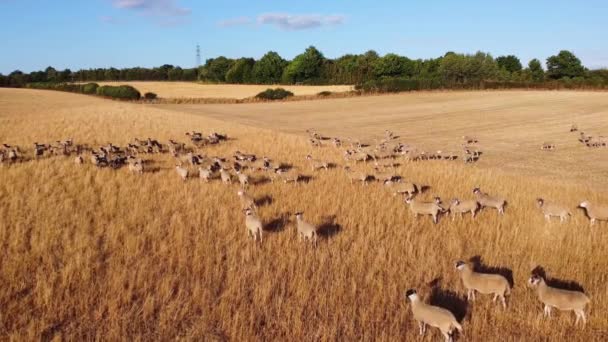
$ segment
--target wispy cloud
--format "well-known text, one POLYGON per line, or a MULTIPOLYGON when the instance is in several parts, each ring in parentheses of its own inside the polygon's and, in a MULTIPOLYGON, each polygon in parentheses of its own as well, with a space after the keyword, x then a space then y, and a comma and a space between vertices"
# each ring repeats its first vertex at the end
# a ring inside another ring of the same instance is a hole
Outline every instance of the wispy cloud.
POLYGON ((271 25, 279 28, 279 29, 292 31, 299 30, 313 29, 326 26, 334 26, 343 24, 345 20, 344 15, 329 15, 303 14, 297 15, 282 13, 265 13, 257 16, 255 20, 249 17, 241 17, 228 19, 218 22, 218 26, 225 27, 245 26, 252 25, 255 21, 259 25, 271 25))
POLYGON ((216 24, 221 27, 227 27, 244 26, 249 25, 253 23, 252 19, 248 17, 236 17, 238 18, 233 18, 220 21, 216 24))
POLYGON ((191 14, 191 10, 187 8, 179 6, 178 0, 112 0, 112 3, 115 8, 128 10, 153 18, 158 24, 165 25, 176 25, 184 22, 186 17, 187 17, 191 14))
POLYGON ((341 15, 316 15, 312 14, 298 15, 294 15, 282 13, 267 13, 258 15, 257 22, 264 25, 273 25, 284 30, 301 30, 317 28, 324 26, 332 26, 339 25, 344 23, 345 17, 341 15))

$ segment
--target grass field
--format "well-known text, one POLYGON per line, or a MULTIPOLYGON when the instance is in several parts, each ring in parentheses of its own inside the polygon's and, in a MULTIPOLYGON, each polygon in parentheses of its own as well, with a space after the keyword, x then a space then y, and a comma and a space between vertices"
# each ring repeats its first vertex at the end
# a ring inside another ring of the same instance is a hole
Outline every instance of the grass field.
POLYGON ((294 95, 314 95, 322 91, 339 92, 343 92, 352 90, 353 86, 311 86, 267 85, 236 85, 214 84, 202 84, 191 82, 133 82, 97 82, 101 85, 111 85, 126 84, 131 85, 137 89, 143 94, 146 92, 155 92, 159 97, 166 98, 230 98, 241 99, 254 96, 263 91, 269 88, 281 87, 294 93, 294 95))
MULTIPOLYGON (((273 160, 293 164, 297 170, 313 178, 306 184, 267 183, 251 187, 250 192, 267 203, 258 210, 266 228, 262 246, 248 240, 236 193, 239 186, 200 182, 194 178, 182 183, 173 169, 175 161, 167 155, 146 156, 159 171, 135 175, 125 170, 99 169, 90 164, 74 165, 73 158, 53 157, 0 167, 0 340, 149 340, 262 341, 358 340, 407 341, 418 339, 418 328, 403 295, 407 288, 417 288, 420 295, 463 316, 464 341, 507 341, 540 340, 599 341, 608 339, 607 223, 589 227, 588 220, 575 206, 583 199, 606 204, 606 149, 584 149, 568 131, 572 121, 589 133, 606 133, 608 98, 598 93, 517 92, 416 94, 296 103, 182 107, 133 104, 59 92, 0 88, 0 143, 16 144, 31 149, 33 142, 50 142, 71 137, 78 143, 124 145, 134 137, 185 140, 184 131, 223 132, 234 139, 217 146, 204 148, 199 153, 228 157, 236 150, 270 156, 273 160), (445 161, 402 162, 396 171, 407 179, 432 186, 422 197, 470 198, 474 185, 508 199, 505 216, 484 209, 475 221, 443 219, 435 226, 427 217, 416 220, 400 198, 392 196, 383 186, 350 184, 340 168, 312 173, 303 158, 308 153, 344 165, 341 152, 331 147, 311 149, 302 133, 309 125, 328 135, 375 138, 389 127, 404 140, 431 149, 457 147, 461 134, 477 135, 485 153, 476 165, 445 161), (592 299, 586 328, 573 327, 574 314, 554 312, 553 319, 542 319, 542 306, 526 283, 532 268, 542 265, 550 277, 579 282, 592 299), (494 306, 489 296, 479 296, 475 303, 464 302, 465 292, 454 269, 454 261, 480 255, 485 265, 511 269, 515 283, 505 311, 494 306), (317 249, 297 242, 293 219, 288 214, 302 209, 307 220, 323 227, 317 249), (572 207, 573 217, 568 223, 546 223, 533 202, 539 195, 572 207), (538 145, 548 138, 559 145, 557 151, 541 153, 538 145)), ((438 332, 430 328, 424 341, 440 340, 438 332)))

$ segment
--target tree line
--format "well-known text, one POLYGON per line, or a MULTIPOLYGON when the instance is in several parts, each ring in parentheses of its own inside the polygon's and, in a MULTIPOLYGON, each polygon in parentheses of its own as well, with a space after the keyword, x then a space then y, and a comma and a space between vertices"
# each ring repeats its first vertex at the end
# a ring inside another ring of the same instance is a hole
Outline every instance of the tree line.
POLYGON ((392 53, 381 56, 373 50, 360 54, 348 54, 335 59, 326 58, 319 50, 311 46, 291 60, 284 59, 276 52, 268 52, 261 59, 245 58, 232 59, 222 56, 206 60, 205 64, 197 68, 182 68, 168 64, 153 68, 103 68, 72 71, 68 69, 60 71, 48 66, 47 70, 24 73, 18 70, 5 76, 0 73, 0 86, 11 87, 22 87, 29 83, 52 82, 129 81, 194 81, 237 84, 353 84, 372 88, 376 84, 390 83, 396 81, 414 83, 423 88, 452 88, 481 87, 485 84, 525 85, 542 84, 550 82, 582 87, 608 87, 608 69, 590 70, 584 67, 579 59, 572 52, 564 50, 546 59, 545 68, 539 59, 533 59, 524 67, 518 57, 513 55, 494 57, 487 53, 464 54, 449 52, 439 58, 423 59, 412 59, 392 53))

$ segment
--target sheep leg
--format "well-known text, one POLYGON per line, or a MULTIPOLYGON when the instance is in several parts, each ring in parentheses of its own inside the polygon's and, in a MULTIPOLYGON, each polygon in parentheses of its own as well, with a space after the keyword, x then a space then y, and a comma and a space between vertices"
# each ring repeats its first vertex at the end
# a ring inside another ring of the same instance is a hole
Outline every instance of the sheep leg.
POLYGON ((424 335, 425 331, 425 323, 424 323, 421 321, 418 322, 419 328, 419 333, 421 336, 424 335))
POLYGON ((546 222, 547 220, 549 223, 550 220, 550 216, 549 215, 545 215, 546 222))
POLYGON ((550 318, 551 316, 551 307, 547 305, 545 305, 545 316, 550 318))
POLYGON ((473 289, 472 288, 471 293, 472 301, 475 301, 476 299, 476 293, 474 292, 477 292, 473 289))
POLYGON ((504 294, 500 296, 501 301, 502 303, 503 309, 506 309, 506 300, 504 294))
POLYGON ((585 313, 581 308, 579 311, 579 314, 581 318, 583 323, 583 327, 585 326, 587 321, 586 322, 586 317, 585 313))
POLYGON ((595 218, 591 218, 590 221, 590 226, 593 226, 595 223, 595 218))
POLYGON ((443 335, 445 339, 445 341, 452 341, 452 339, 449 333, 445 331, 441 330, 441 332, 443 335))
POLYGON ((263 238, 263 233, 262 229, 259 229, 260 244, 261 242, 262 244, 263 238))
POLYGON ((433 219, 433 221, 436 225, 437 223, 437 215, 435 214, 436 215, 432 215, 433 219))

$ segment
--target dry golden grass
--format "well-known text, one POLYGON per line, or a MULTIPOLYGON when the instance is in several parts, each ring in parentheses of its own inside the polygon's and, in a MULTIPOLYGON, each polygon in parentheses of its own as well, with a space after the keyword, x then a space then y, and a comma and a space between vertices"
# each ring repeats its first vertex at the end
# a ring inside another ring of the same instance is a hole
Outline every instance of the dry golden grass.
MULTIPOLYGON (((496 308, 486 295, 467 307, 463 340, 478 341, 564 340, 583 341, 608 339, 607 243, 608 231, 605 223, 589 228, 587 219, 577 210, 571 222, 546 224, 532 202, 539 195, 574 206, 581 199, 608 202, 608 197, 588 184, 563 179, 557 184, 539 175, 440 161, 406 164, 397 169, 402 176, 433 186, 424 196, 467 197, 475 184, 510 200, 504 217, 485 209, 474 222, 467 218, 453 223, 448 218, 433 226, 428 218, 414 220, 405 205, 379 185, 365 187, 350 184, 340 169, 311 174, 303 158, 310 150, 303 137, 153 107, 48 91, 0 89, 0 141, 29 147, 34 141, 47 142, 73 137, 76 142, 125 144, 134 137, 176 138, 185 141, 184 132, 194 130, 225 132, 236 140, 203 150, 204 154, 228 156, 235 150, 267 155, 276 160, 292 163, 314 177, 309 184, 295 186, 275 183, 256 186, 250 190, 256 197, 269 196, 272 203, 259 209, 261 218, 275 228, 266 232, 262 247, 248 241, 234 185, 202 184, 196 178, 183 183, 174 172, 170 157, 154 157, 161 171, 137 176, 122 170, 97 169, 88 163, 76 168, 71 159, 58 157, 0 167, 0 338, 16 340, 54 339, 161 340, 181 338, 192 340, 306 340, 417 340, 418 329, 403 296, 405 289, 415 287, 427 300, 431 292, 428 282, 442 277, 433 297, 444 305, 457 303, 452 296, 465 296, 452 263, 479 254, 487 265, 507 267, 513 270, 515 285, 506 311, 496 308), (542 319, 542 307, 526 283, 531 268, 541 264, 550 276, 580 282, 592 299, 586 329, 573 328, 574 315, 554 312, 552 320, 542 319), (293 219, 282 228, 277 219, 296 210, 304 210, 307 220, 319 225, 332 215, 340 229, 336 234, 325 234, 316 250, 297 243, 293 219)), ((361 125, 363 111, 379 120, 370 129, 373 134, 403 119, 386 120, 391 110, 380 105, 372 112, 353 103, 351 120, 342 119, 344 127, 361 125)), ((336 150, 327 148, 313 151, 316 156, 342 162, 336 150)), ((493 132, 497 137, 512 134, 523 135, 521 126, 506 126, 493 132)), ((269 107, 265 103, 260 107, 230 106, 236 114, 269 107)), ((589 115, 589 122, 578 121, 581 127, 602 121, 589 115)), ((481 130, 477 133, 484 143, 493 136, 481 130)), ((407 131, 415 139, 421 139, 425 132, 407 131)), ((488 119, 492 117, 489 102, 484 102, 488 119)), ((578 167, 593 169, 593 159, 578 167)), ((425 106, 443 106, 429 98, 425 106)), ((440 335, 432 329, 427 334, 438 340, 440 335)), ((277 114, 271 128, 282 125, 277 114)), ((457 137, 464 124, 453 126, 457 137)), ((219 107, 210 108, 207 114, 216 115, 219 107)), ((286 113, 293 113, 291 105, 284 104, 286 113)), ((592 106, 586 97, 580 107, 592 106)), ((297 103, 307 109, 314 103, 297 103)), ((404 124, 421 125, 412 119, 404 124)), ((284 127, 294 127, 284 118, 284 127)), ((248 122, 233 114, 233 119, 248 122)), ((336 123, 335 131, 344 134, 336 123)))
POLYGON ((146 82, 129 81, 127 82, 97 82, 101 85, 110 85, 127 84, 132 86, 139 90, 143 95, 146 92, 155 92, 159 97, 166 98, 178 98, 182 99, 193 98, 209 98, 213 99, 226 98, 241 99, 254 96, 263 91, 269 88, 281 87, 294 93, 294 95, 314 95, 322 91, 339 92, 344 92, 352 90, 352 86, 345 85, 331 86, 302 86, 280 85, 238 85, 216 84, 203 84, 192 82, 146 82))

